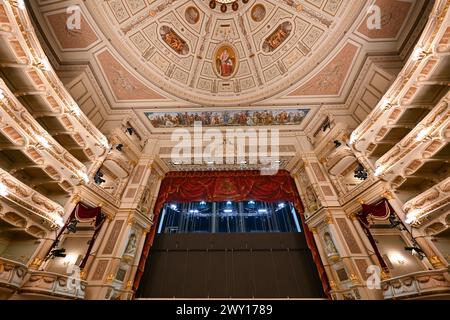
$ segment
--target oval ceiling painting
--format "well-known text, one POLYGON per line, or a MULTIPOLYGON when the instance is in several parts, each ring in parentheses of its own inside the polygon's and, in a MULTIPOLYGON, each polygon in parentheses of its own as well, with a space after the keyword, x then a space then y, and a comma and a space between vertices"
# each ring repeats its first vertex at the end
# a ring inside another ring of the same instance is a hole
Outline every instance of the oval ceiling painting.
POLYGON ((238 61, 235 49, 229 44, 220 46, 216 52, 215 57, 215 65, 216 63, 215 69, 218 75, 223 78, 228 78, 234 75, 237 70, 238 65, 238 61))

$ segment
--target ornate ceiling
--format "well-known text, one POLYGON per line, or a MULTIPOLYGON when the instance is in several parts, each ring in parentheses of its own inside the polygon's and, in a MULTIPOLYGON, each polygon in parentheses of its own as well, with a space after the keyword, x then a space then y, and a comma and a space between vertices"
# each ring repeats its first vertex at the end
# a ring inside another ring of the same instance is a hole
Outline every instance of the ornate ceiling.
MULTIPOLYGON (((205 107, 221 110, 226 107, 242 110, 247 108, 257 110, 275 109, 288 107, 294 109, 312 109, 326 104, 331 106, 342 105, 353 114, 359 102, 346 103, 356 93, 354 84, 364 81, 378 82, 373 101, 382 96, 412 44, 407 39, 414 39, 418 22, 424 11, 427 1, 417 0, 356 0, 352 1, 334 0, 251 0, 246 3, 239 2, 239 7, 235 12, 230 8, 223 14, 219 8, 211 9, 208 0, 137 0, 65 1, 37 0, 31 2, 34 18, 48 47, 53 63, 75 97, 82 88, 76 87, 76 77, 85 77, 84 90, 88 83, 97 94, 88 107, 82 107, 87 114, 96 107, 98 111, 90 116, 94 122, 101 123, 131 110, 142 120, 147 119, 148 112, 200 111, 205 107), (374 3, 382 9, 382 28, 378 30, 367 29, 368 8, 374 3), (66 10, 71 5, 79 5, 81 9, 81 29, 67 29, 67 20, 71 15, 66 10), (373 57, 380 71, 370 79, 362 79, 371 67, 367 61, 373 57)), ((353 122, 357 124, 369 113, 372 106, 368 103, 353 122)), ((144 123, 151 128, 151 121, 144 123)))

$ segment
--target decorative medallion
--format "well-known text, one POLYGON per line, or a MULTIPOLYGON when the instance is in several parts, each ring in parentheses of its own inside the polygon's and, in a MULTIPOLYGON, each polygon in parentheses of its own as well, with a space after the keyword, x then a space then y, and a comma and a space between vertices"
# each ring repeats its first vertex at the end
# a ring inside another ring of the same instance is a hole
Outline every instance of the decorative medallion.
POLYGON ((197 24, 200 19, 200 14, 197 8, 191 6, 186 9, 185 14, 186 21, 191 24, 197 24))
POLYGON ((162 38, 163 41, 173 50, 177 53, 181 55, 185 55, 189 53, 189 48, 186 42, 171 28, 167 26, 162 26, 160 30, 160 34, 162 38))
POLYGON ((235 49, 230 45, 226 44, 219 47, 215 54, 215 70, 218 75, 223 78, 229 78, 234 75, 237 70, 238 65, 238 61, 235 49))
POLYGON ((256 4, 251 10, 251 18, 256 22, 260 22, 265 18, 266 14, 266 10, 263 4, 256 4))
POLYGON ((292 29, 292 25, 291 23, 287 21, 278 26, 276 30, 267 38, 266 39, 263 44, 263 48, 262 48, 264 52, 272 52, 276 50, 289 36, 291 33, 292 29))
MULTIPOLYGON (((226 13, 228 10, 228 5, 231 5, 231 9, 234 11, 238 10, 240 6, 239 4, 239 0, 210 0, 209 2, 209 6, 211 9, 215 9, 218 7, 222 13, 226 13)), ((241 0, 243 4, 247 4, 249 0, 241 0)))

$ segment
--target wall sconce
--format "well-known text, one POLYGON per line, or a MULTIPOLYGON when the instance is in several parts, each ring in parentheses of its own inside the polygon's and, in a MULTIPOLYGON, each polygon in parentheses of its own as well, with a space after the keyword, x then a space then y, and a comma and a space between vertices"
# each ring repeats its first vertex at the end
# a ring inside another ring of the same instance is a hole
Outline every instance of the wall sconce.
POLYGON ((81 115, 81 111, 79 107, 77 106, 73 106, 73 107, 70 111, 70 113, 76 115, 76 116, 80 116, 81 115))
POLYGON ((422 128, 424 129, 420 130, 415 139, 419 142, 427 140, 431 140, 433 138, 429 135, 430 129, 431 128, 422 128))
POLYGON ((424 49, 420 47, 417 47, 414 51, 411 57, 412 60, 415 61, 420 61, 424 59, 432 53, 430 52, 424 51, 424 49))
POLYGON ((84 181, 84 183, 88 183, 89 182, 89 178, 87 174, 83 171, 78 171, 78 177, 84 181))
POLYGON ((4 184, 0 182, 0 196, 4 197, 8 196, 9 192, 7 186, 4 184))
POLYGON ((415 210, 407 214, 405 221, 406 224, 413 224, 418 218, 421 214, 422 213, 418 210, 415 210))
POLYGON ((407 261, 405 257, 401 254, 399 253, 394 253, 390 255, 390 260, 400 265, 404 265, 407 261))
POLYGON ((392 107, 392 103, 391 102, 388 98, 383 98, 380 103, 380 108, 383 110, 387 110, 391 108, 392 107))
POLYGON ((25 10, 26 8, 25 1, 23 0, 17 0, 17 2, 15 3, 13 3, 11 4, 21 10, 25 10))
POLYGON ((47 58, 42 58, 40 62, 34 64, 34 67, 38 68, 44 71, 49 71, 51 70, 51 66, 47 58))
POLYGON ((42 147, 46 149, 50 148, 50 145, 47 139, 40 135, 36 135, 35 137, 38 142, 38 147, 42 147))
POLYGON ((349 145, 353 145, 356 141, 357 142, 356 132, 352 132, 351 136, 350 134, 349 145))
POLYGON ((384 168, 382 166, 378 166, 375 170, 374 175, 376 177, 378 177, 382 175, 384 171, 384 168))

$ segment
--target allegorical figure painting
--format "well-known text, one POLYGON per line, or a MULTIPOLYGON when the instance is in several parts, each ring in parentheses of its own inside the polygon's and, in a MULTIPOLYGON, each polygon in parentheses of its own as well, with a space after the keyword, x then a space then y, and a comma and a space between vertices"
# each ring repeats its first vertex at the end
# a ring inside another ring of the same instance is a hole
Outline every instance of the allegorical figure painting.
POLYGON ((235 51, 232 47, 228 45, 224 45, 217 50, 216 55, 216 68, 217 72, 221 77, 226 78, 231 76, 235 73, 237 66, 237 60, 235 51))
POLYGON ((228 126, 255 126, 278 125, 300 125, 309 111, 308 109, 295 109, 293 110, 258 110, 252 111, 248 110, 244 111, 215 111, 193 112, 149 112, 145 114, 155 128, 190 127, 194 126, 195 122, 201 122, 203 127, 228 126))

